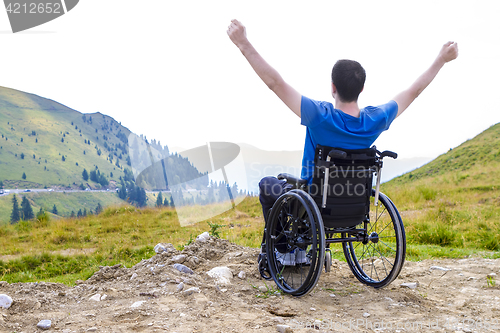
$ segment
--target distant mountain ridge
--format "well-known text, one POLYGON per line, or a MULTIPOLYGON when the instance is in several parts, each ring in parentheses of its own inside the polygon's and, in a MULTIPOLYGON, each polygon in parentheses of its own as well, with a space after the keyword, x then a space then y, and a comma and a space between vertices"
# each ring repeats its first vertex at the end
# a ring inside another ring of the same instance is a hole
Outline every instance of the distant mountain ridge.
MULTIPOLYGON (((131 134, 130 130, 111 117, 100 113, 84 114, 52 100, 13 89, 0 87, 0 179, 6 188, 35 188, 50 187, 75 188, 82 184, 86 187, 98 188, 102 185, 83 179, 82 175, 84 168, 88 172, 96 170, 107 178, 111 189, 120 184, 120 177, 125 176, 125 168, 132 169, 131 157, 129 153, 128 139, 131 134)), ((197 172, 193 166, 185 163, 181 156, 171 155, 172 161, 169 165, 182 180, 183 174, 197 172)), ((166 157, 169 156, 168 147, 140 135, 140 139, 145 141, 166 157)), ((148 186, 147 182, 142 184, 148 186)))

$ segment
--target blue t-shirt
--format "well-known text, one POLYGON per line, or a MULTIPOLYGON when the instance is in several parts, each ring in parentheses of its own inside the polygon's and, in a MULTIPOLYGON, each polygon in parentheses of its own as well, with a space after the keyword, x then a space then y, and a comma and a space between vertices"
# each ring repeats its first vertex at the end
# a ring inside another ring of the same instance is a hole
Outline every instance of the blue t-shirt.
POLYGON ((398 106, 395 100, 377 107, 369 106, 361 109, 359 118, 354 117, 334 108, 330 102, 316 101, 302 95, 301 106, 301 124, 307 126, 302 166, 301 178, 306 179, 311 184, 314 167, 314 161, 315 149, 317 144, 333 147, 348 149, 362 149, 369 148, 382 132, 388 129, 393 120, 397 117, 398 106))

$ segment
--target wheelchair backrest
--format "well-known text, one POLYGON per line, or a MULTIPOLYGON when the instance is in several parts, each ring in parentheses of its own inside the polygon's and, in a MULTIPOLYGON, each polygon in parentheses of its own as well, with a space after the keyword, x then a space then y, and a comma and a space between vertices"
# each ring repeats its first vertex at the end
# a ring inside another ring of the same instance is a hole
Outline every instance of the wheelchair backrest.
POLYGON ((372 192, 373 173, 377 171, 378 164, 377 151, 375 147, 357 150, 351 150, 317 145, 315 155, 315 165, 312 183, 309 187, 309 193, 313 198, 321 211, 325 227, 329 228, 350 227, 360 224, 369 216, 370 199, 372 192), (331 157, 328 156, 331 151, 331 157), (324 195, 326 190, 326 198, 324 195))

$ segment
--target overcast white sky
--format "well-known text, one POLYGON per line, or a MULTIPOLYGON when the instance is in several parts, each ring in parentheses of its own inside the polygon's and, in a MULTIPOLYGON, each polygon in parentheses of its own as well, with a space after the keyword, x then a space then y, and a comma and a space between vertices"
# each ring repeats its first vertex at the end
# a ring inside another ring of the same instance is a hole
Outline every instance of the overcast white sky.
POLYGON ((260 80, 227 36, 226 31, 231 19, 236 18, 246 24, 248 37, 257 49, 299 92, 313 99, 333 101, 330 92, 330 70, 337 58, 357 59, 367 70, 367 81, 359 102, 361 106, 385 103, 410 84, 431 64, 443 44, 450 39, 459 43, 459 58, 446 66, 427 89, 375 144, 381 149, 395 150, 402 157, 434 157, 474 136, 500 120, 498 101, 500 65, 500 2, 495 0, 483 1, 306 1, 252 1, 82 0, 74 9, 58 19, 22 33, 12 34, 6 12, 0 9, 0 36, 1 42, 0 85, 32 93, 55 100, 84 113, 100 112, 112 116, 132 131, 173 147, 192 148, 210 141, 244 142, 266 150, 302 150, 305 132, 299 120, 260 80))

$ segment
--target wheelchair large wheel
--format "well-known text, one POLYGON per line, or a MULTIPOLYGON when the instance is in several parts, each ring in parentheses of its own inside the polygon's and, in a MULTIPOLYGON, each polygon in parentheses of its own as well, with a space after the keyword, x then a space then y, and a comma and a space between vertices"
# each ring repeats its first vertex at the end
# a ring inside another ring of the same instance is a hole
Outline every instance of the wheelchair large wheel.
MULTIPOLYGON (((343 243, 344 254, 349 265, 353 273, 358 280, 365 284, 376 288, 380 288, 385 286, 392 282, 399 274, 404 263, 406 248, 406 241, 403 223, 399 214, 396 208, 390 199, 382 193, 380 193, 378 206, 374 206, 374 190, 371 197, 370 215, 370 223, 368 223, 366 236, 364 241, 360 242, 347 242, 343 243)), ((358 228, 364 226, 359 224, 358 228)))
POLYGON ((266 251, 270 274, 277 285, 283 292, 295 296, 303 296, 313 289, 317 282, 324 264, 325 248, 325 239, 324 228, 321 215, 313 199, 305 192, 301 190, 291 190, 278 198, 272 208, 269 220, 269 225, 266 231, 266 251))

